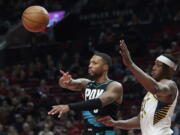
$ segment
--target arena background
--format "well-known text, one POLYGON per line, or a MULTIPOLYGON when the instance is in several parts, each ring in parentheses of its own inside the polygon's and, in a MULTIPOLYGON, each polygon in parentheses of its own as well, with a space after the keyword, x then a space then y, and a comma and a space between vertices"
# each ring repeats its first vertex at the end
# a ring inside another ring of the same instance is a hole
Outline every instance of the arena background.
MULTIPOLYGON (((87 77, 87 69, 89 60, 94 50, 105 52, 113 57, 113 64, 110 70, 109 74, 111 78, 122 83, 124 88, 124 94, 123 103, 119 108, 119 119, 126 119, 138 114, 140 110, 140 105, 143 97, 146 91, 141 86, 122 63, 118 50, 119 40, 124 39, 127 43, 134 61, 147 72, 151 70, 154 59, 160 54, 164 52, 173 53, 180 51, 180 0, 84 0, 14 0, 1 0, 0 3, 0 135, 42 135, 44 131, 49 135, 80 135, 83 124, 82 118, 79 112, 72 111, 65 115, 60 119, 46 115, 52 105, 61 104, 82 100, 81 94, 69 91, 58 86, 59 72, 60 68, 71 73, 74 78, 83 77, 87 77), (37 33, 29 33, 21 24, 21 15, 25 8, 33 5, 40 5, 46 8, 49 12, 60 11, 64 11, 64 16, 62 20, 53 24, 47 32, 37 33)), ((178 104, 176 108, 172 123, 172 128, 174 131, 174 135, 180 135, 180 121, 179 117, 180 103, 178 99, 178 104)), ((117 129, 119 135, 141 135, 140 130, 129 130, 129 131, 117 129)), ((174 79, 180 86, 180 71, 174 79)))

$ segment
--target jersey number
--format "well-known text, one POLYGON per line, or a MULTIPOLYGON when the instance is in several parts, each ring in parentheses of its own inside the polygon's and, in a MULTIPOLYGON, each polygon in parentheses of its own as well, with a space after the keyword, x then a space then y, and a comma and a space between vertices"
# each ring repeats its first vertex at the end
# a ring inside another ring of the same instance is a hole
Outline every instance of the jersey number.
POLYGON ((146 98, 143 102, 141 107, 141 111, 140 115, 141 119, 142 117, 143 119, 146 114, 145 108, 146 102, 151 98, 146 98))
POLYGON ((93 111, 94 113, 98 113, 98 109, 94 109, 93 111))

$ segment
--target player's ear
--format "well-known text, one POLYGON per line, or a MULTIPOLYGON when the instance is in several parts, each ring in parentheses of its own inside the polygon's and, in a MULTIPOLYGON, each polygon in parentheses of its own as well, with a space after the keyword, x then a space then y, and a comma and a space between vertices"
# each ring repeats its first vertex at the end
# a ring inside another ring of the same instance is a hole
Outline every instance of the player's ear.
POLYGON ((106 72, 109 68, 110 67, 106 64, 105 63, 103 67, 106 72))
POLYGON ((171 68, 170 67, 169 71, 171 75, 175 75, 177 71, 176 71, 171 68))

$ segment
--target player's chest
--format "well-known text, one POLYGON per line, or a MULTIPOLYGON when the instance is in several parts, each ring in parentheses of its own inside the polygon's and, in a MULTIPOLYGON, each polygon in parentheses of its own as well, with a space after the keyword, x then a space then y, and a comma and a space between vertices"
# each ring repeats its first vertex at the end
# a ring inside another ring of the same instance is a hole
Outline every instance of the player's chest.
POLYGON ((85 91, 85 100, 93 99, 97 98, 101 95, 102 95, 105 90, 100 88, 86 88, 85 91))
POLYGON ((149 112, 154 111, 154 110, 157 106, 157 102, 158 103, 157 99, 155 99, 155 97, 151 94, 147 94, 142 103, 141 108, 142 109, 147 111, 151 111, 149 112))

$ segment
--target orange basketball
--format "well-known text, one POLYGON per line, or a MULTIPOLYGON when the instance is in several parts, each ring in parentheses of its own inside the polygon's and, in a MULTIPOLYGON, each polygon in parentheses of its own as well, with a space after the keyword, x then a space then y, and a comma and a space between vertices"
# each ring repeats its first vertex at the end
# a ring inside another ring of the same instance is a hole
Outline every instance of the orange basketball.
POLYGON ((25 10, 22 15, 22 23, 25 28, 26 29, 31 32, 41 32, 45 30, 47 26, 47 25, 49 22, 49 18, 48 13, 46 9, 40 6, 31 6, 26 9, 25 10))

